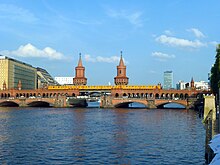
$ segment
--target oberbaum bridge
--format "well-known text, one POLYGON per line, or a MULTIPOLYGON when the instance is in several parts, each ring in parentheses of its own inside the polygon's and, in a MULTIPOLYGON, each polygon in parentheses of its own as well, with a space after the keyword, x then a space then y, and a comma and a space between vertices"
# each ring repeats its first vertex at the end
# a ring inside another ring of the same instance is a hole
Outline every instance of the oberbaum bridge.
POLYGON ((106 86, 87 86, 87 79, 85 76, 85 68, 82 63, 81 55, 80 55, 77 68, 75 66, 75 76, 73 79, 73 85, 55 86, 45 86, 44 88, 32 90, 23 90, 21 81, 18 82, 17 89, 6 89, 6 85, 4 81, 3 86, 3 90, 0 90, 0 106, 8 107, 9 106, 32 107, 46 107, 50 106, 55 107, 78 107, 76 106, 87 107, 87 101, 91 101, 91 99, 99 99, 101 108, 113 108, 128 107, 132 103, 139 103, 144 105, 148 108, 164 108, 164 105, 171 103, 176 103, 182 105, 187 109, 192 108, 196 108, 196 106, 202 103, 203 95, 209 93, 209 91, 195 90, 193 78, 191 81, 190 88, 183 90, 170 89, 168 90, 162 89, 161 84, 155 85, 145 85, 147 86, 139 85, 128 85, 128 81, 129 79, 126 75, 126 68, 121 54, 119 65, 117 67, 117 75, 114 79, 115 85, 113 86, 110 85, 106 86))

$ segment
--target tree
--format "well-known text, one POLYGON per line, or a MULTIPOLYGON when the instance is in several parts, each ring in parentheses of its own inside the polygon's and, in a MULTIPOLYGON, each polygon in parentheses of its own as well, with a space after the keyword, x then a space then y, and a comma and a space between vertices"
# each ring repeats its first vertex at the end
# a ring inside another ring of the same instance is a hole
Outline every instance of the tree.
POLYGON ((218 85, 220 82, 220 45, 219 43, 216 49, 217 54, 216 54, 215 58, 216 58, 215 62, 211 69, 211 73, 210 82, 211 89, 214 95, 218 94, 219 92, 219 85, 218 85))

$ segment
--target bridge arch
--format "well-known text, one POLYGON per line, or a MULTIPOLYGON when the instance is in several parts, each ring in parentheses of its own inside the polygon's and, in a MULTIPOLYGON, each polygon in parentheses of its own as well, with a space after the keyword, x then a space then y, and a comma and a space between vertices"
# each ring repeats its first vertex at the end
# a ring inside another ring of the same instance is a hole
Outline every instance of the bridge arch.
POLYGON ((0 107, 19 107, 19 104, 15 102, 11 101, 4 101, 0 103, 0 107))
POLYGON ((51 105, 51 103, 44 101, 33 101, 27 104, 29 107, 50 107, 51 105))
POLYGON ((176 100, 166 100, 158 103, 156 103, 156 107, 159 108, 166 108, 163 106, 174 103, 175 104, 183 106, 185 108, 187 108, 187 102, 182 100, 183 101, 179 100, 180 101, 176 100))
POLYGON ((128 108, 129 106, 129 104, 134 103, 138 103, 143 105, 147 108, 148 107, 147 102, 140 101, 136 100, 128 100, 130 101, 125 100, 120 102, 119 102, 113 105, 115 108, 128 108))

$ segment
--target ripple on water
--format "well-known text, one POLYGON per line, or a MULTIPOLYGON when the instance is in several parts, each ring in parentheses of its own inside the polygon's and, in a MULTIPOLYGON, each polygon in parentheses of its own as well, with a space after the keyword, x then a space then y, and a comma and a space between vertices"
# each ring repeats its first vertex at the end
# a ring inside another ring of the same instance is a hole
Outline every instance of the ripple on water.
POLYGON ((0 108, 0 162, 7 164, 152 164, 170 164, 203 164, 204 160, 204 145, 205 133, 201 121, 197 116, 196 112, 183 110, 156 110, 134 109, 103 109, 91 108, 78 109, 30 108, 20 109, 6 108, 8 109, 0 108))

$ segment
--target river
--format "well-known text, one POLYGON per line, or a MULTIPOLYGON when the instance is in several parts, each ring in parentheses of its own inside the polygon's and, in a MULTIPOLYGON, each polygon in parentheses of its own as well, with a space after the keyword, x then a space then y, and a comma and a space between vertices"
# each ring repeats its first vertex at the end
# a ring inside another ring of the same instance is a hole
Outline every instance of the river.
POLYGON ((4 108, 0 107, 0 163, 5 165, 10 164, 60 164, 64 165, 77 164, 135 164, 158 165, 201 165, 205 163, 204 154, 205 132, 201 120, 196 112, 192 110, 178 109, 104 109, 94 108, 4 108))

